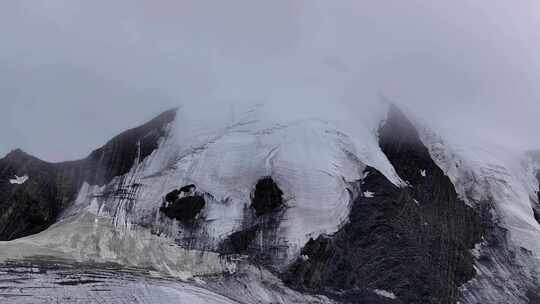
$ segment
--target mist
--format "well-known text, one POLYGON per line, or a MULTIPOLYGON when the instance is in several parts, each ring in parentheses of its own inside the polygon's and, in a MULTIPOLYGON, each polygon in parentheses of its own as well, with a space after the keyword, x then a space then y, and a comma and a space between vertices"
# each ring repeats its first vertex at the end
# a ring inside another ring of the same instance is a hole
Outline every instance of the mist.
POLYGON ((21 0, 1 2, 0 8, 0 155, 18 147, 49 162, 81 158, 119 132, 137 125, 170 108, 183 105, 201 111, 234 114, 259 104, 298 118, 338 111, 353 115, 379 101, 382 95, 423 120, 466 137, 488 139, 514 150, 523 151, 540 147, 540 138, 535 134, 540 128, 540 2, 531 0, 515 1, 356 1, 176 1, 170 0, 144 1, 21 0))

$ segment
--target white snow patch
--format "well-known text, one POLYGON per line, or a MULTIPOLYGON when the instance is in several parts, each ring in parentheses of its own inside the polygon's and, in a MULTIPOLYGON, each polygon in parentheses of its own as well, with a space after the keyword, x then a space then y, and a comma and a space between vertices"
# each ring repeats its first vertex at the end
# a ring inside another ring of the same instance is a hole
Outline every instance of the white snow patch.
POLYGON ((16 175, 15 175, 14 179, 10 179, 9 182, 12 184, 19 184, 19 185, 23 184, 29 179, 28 175, 25 175, 20 177, 16 175))
POLYGON ((42 256, 56 257, 80 262, 91 261, 98 263, 116 263, 128 266, 154 269, 163 274, 170 275, 183 280, 187 280, 197 275, 235 273, 236 264, 228 259, 220 257, 218 253, 184 249, 178 246, 172 240, 154 235, 147 229, 137 227, 127 230, 114 226, 112 218, 101 217, 98 225, 95 220, 96 216, 87 211, 77 216, 73 216, 53 225, 49 229, 37 234, 7 242, 0 242, 0 263, 10 260, 42 256))
POLYGON ((378 295, 384 297, 391 299, 397 299, 397 298, 393 292, 385 291, 387 290, 374 289, 373 292, 378 295))
POLYGON ((362 194, 364 194, 364 197, 369 198, 370 198, 374 197, 374 193, 369 191, 366 191, 362 194))

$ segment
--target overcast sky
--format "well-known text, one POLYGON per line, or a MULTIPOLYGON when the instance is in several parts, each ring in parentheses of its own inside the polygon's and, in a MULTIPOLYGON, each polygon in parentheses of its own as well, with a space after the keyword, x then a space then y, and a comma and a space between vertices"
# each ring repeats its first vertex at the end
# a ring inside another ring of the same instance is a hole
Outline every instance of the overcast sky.
POLYGON ((279 100, 291 100, 289 111, 300 111, 306 106, 328 105, 339 100, 360 104, 377 98, 379 92, 428 119, 455 128, 457 132, 479 134, 516 149, 540 148, 540 2, 533 0, 470 0, 437 1, 429 0, 282 1, 86 0, 18 0, 0 1, 0 155, 18 147, 46 160, 57 161, 83 157, 119 132, 138 124, 173 106, 189 103, 205 103, 211 111, 229 110, 219 105, 239 102, 269 103, 279 100))

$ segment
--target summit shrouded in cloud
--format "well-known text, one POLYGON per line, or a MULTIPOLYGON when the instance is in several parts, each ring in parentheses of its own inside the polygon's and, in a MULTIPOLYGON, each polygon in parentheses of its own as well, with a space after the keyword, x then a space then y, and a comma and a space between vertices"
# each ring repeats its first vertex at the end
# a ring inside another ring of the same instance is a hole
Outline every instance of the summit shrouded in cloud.
POLYGON ((535 136, 540 112, 540 39, 537 29, 540 25, 540 4, 532 0, 516 2, 500 1, 480 2, 462 0, 442 3, 416 0, 403 2, 393 1, 364 2, 354 1, 276 1, 264 2, 242 1, 113 1, 22 0, 0 3, 0 100, 0 154, 19 148, 51 161, 81 158, 91 149, 125 128, 142 122, 168 108, 180 105, 191 105, 203 109, 234 114, 251 105, 264 104, 281 112, 332 111, 333 104, 346 104, 348 112, 357 113, 367 104, 377 101, 382 94, 420 117, 467 136, 481 137, 519 151, 540 147, 540 143, 535 136))

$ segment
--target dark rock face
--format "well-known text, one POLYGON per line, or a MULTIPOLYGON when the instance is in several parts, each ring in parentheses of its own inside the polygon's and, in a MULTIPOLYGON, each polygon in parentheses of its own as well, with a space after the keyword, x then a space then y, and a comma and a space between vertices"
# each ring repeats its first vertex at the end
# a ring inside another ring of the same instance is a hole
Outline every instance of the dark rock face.
MULTIPOLYGON (((540 184, 540 169, 538 172, 537 170, 536 177, 536 178, 539 183, 539 186, 540 184)), ((539 187, 538 193, 539 199, 540 202, 540 186, 539 187)))
POLYGON ((43 162, 36 158, 30 156, 19 150, 15 150, 8 154, 4 159, 0 160, 0 240, 7 240, 15 238, 19 236, 21 231, 31 234, 43 230, 59 211, 60 205, 54 202, 59 190, 55 184, 57 174, 52 165, 43 162), (9 181, 15 175, 21 176, 26 174, 22 172, 28 172, 31 178, 22 185, 10 184, 9 181))
POLYGON ((165 197, 165 202, 169 203, 173 203, 178 199, 180 195, 193 195, 193 193, 196 189, 196 185, 191 184, 190 185, 184 186, 178 189, 176 189, 168 193, 165 197))
POLYGON ((111 181, 114 177, 127 173, 137 159, 141 161, 150 155, 158 146, 160 138, 165 135, 167 125, 174 120, 176 113, 175 109, 166 112, 140 127, 129 130, 115 137, 105 145, 91 153, 87 158, 81 160, 59 163, 49 163, 38 159, 18 150, 13 151, 0 161, 0 241, 9 240, 37 233, 49 227, 76 196, 79 189, 84 182, 95 185, 102 185, 111 181), (8 180, 15 176, 29 175, 29 180, 22 184, 10 184, 8 180))
POLYGON ((420 202, 420 216, 428 223, 427 228, 419 231, 424 238, 420 244, 427 250, 430 256, 424 261, 429 263, 431 271, 436 271, 428 277, 436 280, 429 285, 432 293, 438 303, 454 303, 457 299, 457 287, 474 276, 473 260, 469 252, 484 234, 482 218, 479 213, 466 205, 463 201, 458 198, 453 184, 440 168, 433 162, 427 149, 420 140, 416 130, 399 109, 393 107, 390 112, 388 123, 380 131, 380 145, 401 178, 411 183, 410 189, 412 196, 420 202), (425 171, 427 176, 423 176, 421 169, 425 171))
POLYGON ((172 191, 165 196, 165 201, 160 210, 163 214, 172 219, 176 219, 185 224, 192 223, 205 206, 206 204, 205 200, 202 194, 195 192, 195 185, 188 185, 172 191))
MULTIPOLYGON (((535 218, 538 223, 540 223, 540 187, 539 185, 539 189, 537 192, 538 202, 537 204, 533 204, 533 213, 535 218)), ((540 169, 536 174, 536 178, 539 184, 540 184, 540 169)))
POLYGON ((254 208, 257 216, 259 216, 278 210, 283 206, 283 193, 276 184, 271 177, 264 177, 257 182, 254 193, 252 199, 252 208, 254 208))
POLYGON ((92 184, 101 185, 108 183, 113 178, 129 172, 136 159, 143 160, 151 154, 159 146, 159 139, 166 135, 166 126, 173 121, 176 115, 176 108, 163 113, 147 123, 139 127, 128 130, 117 136, 108 142, 102 147, 94 151, 83 161, 85 169, 88 171, 86 178, 88 183, 92 184))
POLYGON ((482 236, 482 223, 479 215, 458 198, 452 183, 431 158, 427 149, 422 143, 414 127, 397 108, 392 108, 387 121, 380 129, 379 145, 399 175, 410 186, 402 188, 396 187, 374 168, 369 167, 365 169, 366 176, 358 185, 363 193, 369 192, 373 195, 361 195, 354 200, 348 223, 334 235, 320 237, 309 242, 302 251, 303 258, 298 259, 283 277, 286 282, 298 289, 324 293, 335 299, 345 303, 456 303, 459 297, 458 287, 474 276, 473 259, 469 251, 482 236), (373 294, 374 289, 391 291, 396 295, 396 299, 381 297, 373 294))
POLYGON ((540 303, 540 289, 533 290, 531 289, 526 292, 526 295, 529 301, 529 303, 534 304, 540 303))
MULTIPOLYGON (((532 202, 533 213, 536 221, 540 224, 540 185, 539 188, 537 192, 537 202, 532 202)), ((529 158, 538 166, 540 166, 540 150, 532 150, 534 151, 529 151, 526 153, 529 158)), ((540 170, 537 170, 535 176, 538 183, 540 184, 540 170)))
POLYGON ((250 207, 246 208, 244 219, 243 228, 229 236, 221 245, 221 252, 227 254, 243 254, 248 255, 253 262, 267 267, 273 269, 276 261, 284 257, 286 249, 278 240, 278 231, 279 225, 283 217, 284 207, 283 193, 271 177, 263 177, 257 182, 252 197, 252 203, 250 207))
POLYGON ((247 254, 253 241, 257 235, 258 231, 262 228, 258 226, 253 227, 249 227, 243 230, 235 232, 229 236, 222 247, 222 251, 226 253, 247 254))

